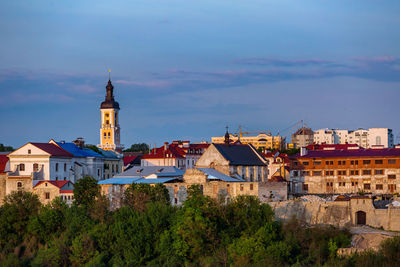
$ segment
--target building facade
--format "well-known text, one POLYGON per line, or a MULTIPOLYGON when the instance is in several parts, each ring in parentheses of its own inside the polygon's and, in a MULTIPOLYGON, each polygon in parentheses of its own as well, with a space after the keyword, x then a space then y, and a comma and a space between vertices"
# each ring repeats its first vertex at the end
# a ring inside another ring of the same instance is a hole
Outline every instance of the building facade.
POLYGON ((299 128, 291 137, 291 143, 294 144, 294 147, 297 148, 305 147, 314 143, 314 133, 311 128, 303 127, 301 128, 299 128))
POLYGON ((290 188, 293 193, 323 194, 366 193, 379 194, 394 194, 400 192, 400 149, 396 148, 378 149, 366 149, 350 147, 349 149, 331 150, 320 150, 308 151, 292 159, 290 188))
MULTIPOLYGON (((238 141, 243 144, 250 144, 254 146, 257 150, 262 150, 262 151, 274 149, 281 149, 285 147, 285 138, 281 136, 272 136, 269 134, 263 133, 258 134, 260 135, 254 136, 238 136, 230 134, 229 140, 233 143, 238 142, 238 141)), ((221 144, 225 143, 225 136, 221 137, 212 137, 211 140, 212 143, 221 144)))
POLYGON ((101 108, 100 106, 101 116, 100 141, 99 148, 106 150, 115 150, 121 152, 124 146, 120 144, 120 136, 119 113, 120 108, 119 103, 114 100, 113 90, 114 88, 110 80, 109 79, 106 89, 106 94, 105 101, 101 102, 101 108))

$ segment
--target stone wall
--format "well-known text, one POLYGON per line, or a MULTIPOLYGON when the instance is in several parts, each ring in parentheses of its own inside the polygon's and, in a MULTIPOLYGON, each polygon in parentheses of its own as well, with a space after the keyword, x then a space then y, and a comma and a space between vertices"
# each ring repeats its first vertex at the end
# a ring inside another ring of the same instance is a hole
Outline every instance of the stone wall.
POLYGON ((310 224, 328 224, 340 227, 347 226, 356 225, 357 221, 357 212, 361 211, 366 213, 366 225, 377 228, 382 228, 386 230, 400 231, 400 208, 390 206, 386 209, 377 209, 374 207, 372 199, 364 198, 356 198, 349 201, 317 202, 309 202, 298 200, 294 200, 279 202, 272 202, 268 204, 273 208, 276 218, 287 220, 294 216, 298 219, 310 224))

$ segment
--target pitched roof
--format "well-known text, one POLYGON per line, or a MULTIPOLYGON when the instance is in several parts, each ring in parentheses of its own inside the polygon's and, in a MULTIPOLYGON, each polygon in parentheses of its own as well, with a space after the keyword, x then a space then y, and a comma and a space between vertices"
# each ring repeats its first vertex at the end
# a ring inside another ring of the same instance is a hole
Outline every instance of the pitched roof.
POLYGON ((124 156, 123 160, 124 162, 124 166, 129 165, 127 164, 135 163, 140 164, 140 161, 141 155, 136 155, 134 156, 124 156))
POLYGON ((73 155, 75 157, 99 157, 103 158, 104 156, 90 149, 86 148, 80 148, 73 143, 61 142, 57 142, 57 145, 62 148, 62 149, 67 151, 73 155))
POLYGON ((224 158, 229 161, 231 165, 257 166, 265 166, 266 164, 261 160, 262 156, 259 153, 252 149, 251 145, 245 144, 234 145, 220 144, 214 144, 214 145, 224 158))
POLYGON ((308 151, 306 155, 302 156, 298 155, 295 157, 299 159, 304 158, 323 158, 346 157, 388 157, 395 156, 400 157, 400 148, 396 148, 374 149, 365 149, 359 148, 361 149, 339 150, 314 150, 308 151))
POLYGON ((4 155, 0 155, 0 173, 1 173, 5 172, 6 166, 9 159, 5 153, 4 155))
POLYGON ((306 149, 311 150, 334 150, 339 149, 337 150, 343 149, 356 148, 360 147, 356 144, 312 144, 307 146, 306 145, 306 149))
POLYGON ((166 173, 170 174, 174 173, 176 177, 177 176, 182 176, 184 173, 184 171, 173 166, 135 166, 131 168, 118 175, 120 177, 126 176, 135 177, 143 177, 156 173, 166 173))
POLYGON ((64 186, 71 181, 67 180, 62 181, 46 180, 42 180, 40 181, 36 181, 38 182, 34 183, 34 187, 35 187, 41 184, 47 182, 45 183, 49 183, 61 189, 64 186))
POLYGON ((227 182, 242 182, 246 180, 244 180, 238 177, 238 178, 231 177, 220 172, 214 169, 210 168, 199 168, 197 169, 203 172, 207 175, 208 175, 207 179, 212 180, 219 180, 227 182))
POLYGON ((48 153, 52 156, 69 157, 73 157, 73 155, 67 151, 53 144, 49 143, 29 143, 44 151, 48 153))

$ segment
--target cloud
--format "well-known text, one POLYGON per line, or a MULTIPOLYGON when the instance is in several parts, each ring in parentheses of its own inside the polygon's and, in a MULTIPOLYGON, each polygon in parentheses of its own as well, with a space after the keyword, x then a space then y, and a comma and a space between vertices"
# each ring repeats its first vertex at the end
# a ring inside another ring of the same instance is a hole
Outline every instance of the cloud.
POLYGON ((166 81, 146 81, 140 82, 140 81, 122 80, 115 80, 114 82, 115 84, 130 85, 145 87, 164 87, 168 85, 169 83, 166 81))
POLYGON ((314 66, 327 65, 334 64, 334 62, 322 59, 317 58, 303 59, 294 59, 294 60, 274 58, 270 57, 252 57, 250 58, 243 58, 235 60, 234 62, 238 64, 255 65, 264 65, 282 67, 287 67, 310 66, 314 66))
MULTIPOLYGON (((99 90, 99 88, 96 88, 92 86, 88 85, 74 85, 70 87, 68 87, 68 90, 76 92, 89 93, 98 92, 99 90)), ((65 86, 65 84, 59 83, 59 85, 65 86)))
POLYGON ((352 57, 351 60, 358 62, 370 64, 387 64, 396 63, 400 63, 400 59, 396 57, 392 56, 381 56, 379 57, 352 57))

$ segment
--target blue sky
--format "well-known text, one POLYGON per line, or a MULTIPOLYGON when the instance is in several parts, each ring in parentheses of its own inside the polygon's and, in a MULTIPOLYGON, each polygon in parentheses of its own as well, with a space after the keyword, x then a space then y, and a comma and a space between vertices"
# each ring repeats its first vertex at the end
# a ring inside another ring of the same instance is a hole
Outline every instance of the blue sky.
POLYGON ((3 126, 0 132, 0 142, 17 147, 29 141, 70 140, 82 135, 89 143, 98 144, 100 123, 99 106, 104 97, 109 67, 111 69, 116 98, 121 107, 120 118, 122 143, 128 146, 133 143, 142 142, 159 145, 165 141, 184 139, 195 141, 210 140, 211 136, 223 135, 226 124, 235 131, 239 125, 250 131, 267 129, 275 133, 302 119, 313 128, 356 128, 384 127, 393 128, 396 137, 400 133, 399 120, 400 72, 400 35, 398 31, 400 24, 400 1, 343 0, 329 1, 314 0, 228 1, 131 1, 52 1, 2 0, 0 4, 0 117, 3 126))

